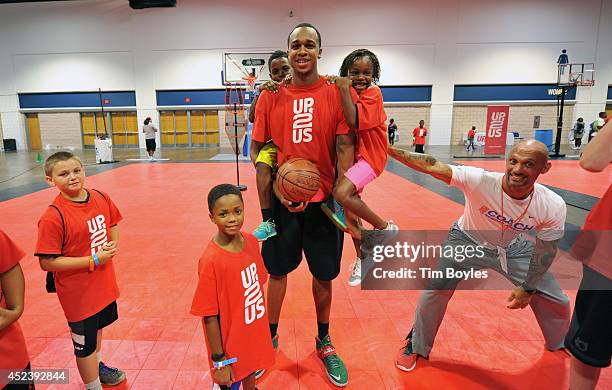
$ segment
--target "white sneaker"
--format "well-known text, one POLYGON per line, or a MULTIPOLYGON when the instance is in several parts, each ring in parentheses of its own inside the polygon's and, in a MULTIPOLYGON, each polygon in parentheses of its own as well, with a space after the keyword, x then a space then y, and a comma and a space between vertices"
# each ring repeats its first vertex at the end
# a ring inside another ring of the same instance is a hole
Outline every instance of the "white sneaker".
POLYGON ((361 282, 361 260, 358 256, 354 262, 352 271, 348 281, 349 286, 353 286, 351 287, 358 286, 361 282))
POLYGON ((388 220, 387 227, 382 230, 397 231, 399 230, 399 228, 391 219, 389 222, 388 220))

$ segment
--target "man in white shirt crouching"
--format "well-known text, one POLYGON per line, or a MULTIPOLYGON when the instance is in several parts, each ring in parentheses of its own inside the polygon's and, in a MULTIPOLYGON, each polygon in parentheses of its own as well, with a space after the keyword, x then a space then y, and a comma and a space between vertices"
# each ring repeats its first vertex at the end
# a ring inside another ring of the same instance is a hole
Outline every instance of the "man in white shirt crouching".
MULTIPOLYGON (((458 263, 455 259, 442 257, 438 259, 438 269, 492 269, 510 280, 515 286, 508 299, 508 309, 519 309, 530 305, 543 333, 547 349, 552 351, 564 348, 564 337, 568 329, 570 318, 569 299, 548 270, 557 252, 558 240, 563 237, 566 214, 566 204, 560 196, 536 182, 539 175, 548 172, 551 166, 546 146, 539 141, 527 140, 515 145, 509 153, 506 162, 505 173, 490 172, 474 167, 449 165, 438 161, 432 156, 412 153, 393 147, 389 147, 389 155, 411 168, 430 175, 460 189, 465 195, 464 213, 453 225, 444 246, 483 246, 484 257, 470 258, 458 263), (535 244, 524 237, 523 232, 537 232, 535 244)), ((396 359, 396 366, 404 372, 415 369, 418 356, 427 358, 433 346, 438 329, 444 317, 447 305, 461 279, 442 278, 434 280, 422 293, 417 307, 414 325, 396 359)))

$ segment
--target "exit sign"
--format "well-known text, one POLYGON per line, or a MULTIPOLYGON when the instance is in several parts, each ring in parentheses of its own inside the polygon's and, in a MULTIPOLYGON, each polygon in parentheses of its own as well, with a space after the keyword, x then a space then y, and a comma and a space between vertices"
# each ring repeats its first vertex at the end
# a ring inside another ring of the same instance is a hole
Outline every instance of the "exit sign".
POLYGON ((108 105, 109 103, 110 105, 110 99, 104 99, 104 104, 108 105))

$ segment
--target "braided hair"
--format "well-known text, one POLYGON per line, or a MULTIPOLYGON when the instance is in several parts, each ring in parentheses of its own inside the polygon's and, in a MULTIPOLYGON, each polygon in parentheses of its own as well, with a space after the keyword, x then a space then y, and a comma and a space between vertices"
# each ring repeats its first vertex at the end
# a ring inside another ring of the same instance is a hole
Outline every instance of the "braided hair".
POLYGON ((340 69, 340 77, 348 77, 349 69, 352 64, 357 60, 366 57, 368 57, 372 63, 372 80, 374 84, 378 83, 380 76, 380 65, 377 57, 374 53, 367 49, 357 49, 352 52, 348 55, 344 59, 340 69))

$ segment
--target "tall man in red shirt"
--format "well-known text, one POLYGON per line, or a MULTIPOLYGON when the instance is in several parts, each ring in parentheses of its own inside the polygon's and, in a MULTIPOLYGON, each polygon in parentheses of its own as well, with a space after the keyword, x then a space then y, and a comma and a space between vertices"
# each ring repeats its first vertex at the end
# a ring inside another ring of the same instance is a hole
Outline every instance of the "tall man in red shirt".
MULTIPOLYGON (((293 75, 289 86, 280 85, 277 93, 262 92, 257 105, 253 132, 254 152, 258 152, 265 142, 271 139, 278 149, 278 166, 282 165, 288 159, 299 157, 306 158, 316 165, 320 173, 321 187, 309 203, 292 204, 283 197, 273 184, 272 207, 277 230, 279 234, 266 240, 262 247, 262 255, 270 277, 268 292, 268 308, 271 334, 274 347, 278 346, 277 328, 287 284, 287 275, 299 266, 303 250, 312 276, 312 289, 316 308, 318 332, 316 346, 319 358, 323 361, 329 380, 337 386, 344 387, 348 382, 348 375, 345 365, 336 353, 328 333, 332 294, 332 281, 339 274, 344 235, 326 216, 320 208, 321 203, 330 197, 336 175, 336 160, 353 162, 353 148, 341 147, 348 139, 348 127, 345 122, 338 88, 334 85, 328 85, 326 79, 318 74, 317 61, 321 54, 321 36, 314 26, 304 23, 293 28, 288 39, 288 56, 293 75), (347 160, 342 153, 348 152, 352 155, 347 160)), ((347 167, 339 167, 338 178, 342 175, 347 167)))
POLYGON ((413 131, 413 139, 414 139, 413 143, 415 147, 415 152, 418 153, 424 153, 425 138, 427 135, 427 130, 424 126, 424 121, 420 119, 419 126, 420 127, 416 127, 413 131))

